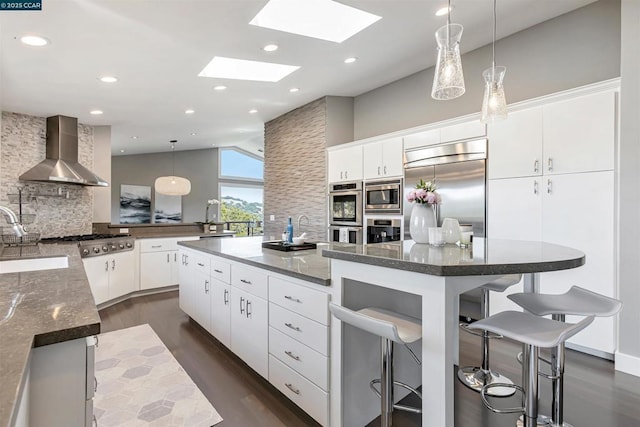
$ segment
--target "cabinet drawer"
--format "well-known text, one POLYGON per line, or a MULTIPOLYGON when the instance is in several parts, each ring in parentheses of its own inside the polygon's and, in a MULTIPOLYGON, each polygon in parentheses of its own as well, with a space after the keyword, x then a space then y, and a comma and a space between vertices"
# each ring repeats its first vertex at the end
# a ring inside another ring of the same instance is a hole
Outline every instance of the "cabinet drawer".
POLYGON ((311 289, 305 287, 276 277, 269 277, 269 301, 325 325, 329 325, 329 314, 328 305, 329 295, 325 293, 311 289))
POLYGON ((224 261, 220 258, 216 257, 210 257, 211 268, 211 277, 225 283, 230 284, 230 275, 231 267, 229 262, 224 261))
POLYGON ((328 357, 328 327, 285 309, 273 303, 269 303, 269 325, 328 357))
POLYGON ((284 334, 271 326, 269 329, 269 353, 277 358, 282 362, 299 373, 312 382, 324 390, 328 391, 328 358, 303 344, 284 334))
POLYGON ((177 250, 176 238, 159 238, 157 239, 141 239, 139 242, 140 252, 155 252, 164 251, 177 250))
POLYGON ((329 395, 325 392, 281 362, 270 354, 269 359, 269 381, 273 385, 324 427, 328 424, 328 405, 329 395))
POLYGON ((236 287, 266 300, 267 298, 267 275, 263 271, 234 264, 231 267, 231 284, 236 287))
POLYGON ((190 260, 193 263, 192 266, 195 271, 200 272, 207 276, 210 276, 210 257, 206 254, 198 252, 194 252, 190 260))

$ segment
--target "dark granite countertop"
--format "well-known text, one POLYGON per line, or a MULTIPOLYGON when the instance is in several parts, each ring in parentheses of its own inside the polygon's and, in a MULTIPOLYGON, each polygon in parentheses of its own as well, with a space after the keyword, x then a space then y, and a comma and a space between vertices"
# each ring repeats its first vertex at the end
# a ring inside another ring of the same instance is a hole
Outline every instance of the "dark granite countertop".
MULTIPOLYGON (((68 268, 16 273, 0 274, 0 375, 2 382, 0 389, 0 426, 8 426, 12 424, 12 420, 23 385, 32 347, 42 346, 98 334, 100 330, 100 319, 76 244, 66 243, 64 244, 48 244, 22 248, 22 258, 67 256, 68 260, 68 268), (12 303, 15 307, 12 317, 4 319, 11 311, 12 303)), ((5 248, 0 255, 1 260, 18 259, 20 248, 5 248)))
MULTIPOLYGON (((265 240, 263 236, 257 237, 244 237, 229 239, 202 239, 198 241, 192 241, 178 242, 179 245, 250 265, 326 286, 330 285, 330 264, 328 259, 318 254, 315 249, 291 252, 286 252, 262 248, 261 244, 265 240)), ((343 244, 330 244, 336 247, 343 244)))
POLYGON ((476 238, 472 248, 461 248, 456 245, 446 245, 437 247, 426 244, 418 244, 410 240, 399 242, 361 245, 333 246, 323 251, 323 256, 331 258, 402 270, 441 276, 493 275, 553 271, 579 267, 585 263, 585 255, 581 251, 563 246, 542 242, 476 238))

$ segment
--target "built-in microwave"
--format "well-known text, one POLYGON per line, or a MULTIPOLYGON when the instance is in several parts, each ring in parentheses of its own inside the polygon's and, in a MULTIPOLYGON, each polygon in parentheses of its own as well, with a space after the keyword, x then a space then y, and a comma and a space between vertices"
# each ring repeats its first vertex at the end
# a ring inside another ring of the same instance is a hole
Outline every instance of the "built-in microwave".
POLYGON ((365 213, 370 214, 401 214, 402 210, 403 186, 401 178, 393 180, 370 182, 365 183, 364 197, 365 199, 365 213))

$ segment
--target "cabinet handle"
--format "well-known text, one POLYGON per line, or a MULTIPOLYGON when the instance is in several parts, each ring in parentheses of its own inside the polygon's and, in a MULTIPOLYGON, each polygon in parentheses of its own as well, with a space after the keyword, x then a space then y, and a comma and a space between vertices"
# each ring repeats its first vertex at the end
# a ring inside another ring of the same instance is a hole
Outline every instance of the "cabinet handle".
POLYGON ((198 261, 197 265, 201 267, 202 267, 206 266, 202 263, 199 263, 198 261))
POLYGON ((96 427, 98 427, 98 423, 97 419, 95 415, 93 415, 93 420, 92 425, 96 427))
POLYGON ((177 253, 174 252, 174 262, 177 262, 177 253))
POLYGON ((539 194, 538 193, 538 184, 537 180, 534 180, 533 193, 535 195, 539 194))
POLYGON ((340 179, 343 179, 343 173, 341 170, 340 175, 340 179))
POLYGON ((301 329, 299 327, 295 326, 290 323, 285 323, 285 327, 286 326, 289 328, 298 332, 301 332, 301 329))
POLYGON ((383 171, 384 175, 387 175, 387 169, 386 164, 383 168, 383 171))
POLYGON ((221 274, 223 273, 223 271, 218 269, 214 269, 214 272, 221 274))
POLYGON ((298 395, 300 395, 300 391, 299 390, 294 388, 291 383, 285 383, 285 386, 291 390, 293 392, 298 395))
POLYGON ((301 303, 302 303, 302 301, 298 299, 288 295, 285 295, 284 298, 290 300, 294 302, 301 303))
POLYGON ((291 351, 285 350, 284 353, 293 359, 297 361, 300 361, 300 357, 293 354, 291 351))
POLYGON ((108 261, 105 261, 105 271, 108 271, 109 267, 108 265, 108 261))
POLYGON ((248 285, 252 284, 252 282, 244 279, 242 279, 239 281, 246 284, 250 284, 248 285))
POLYGON ((185 255, 185 265, 187 266, 189 265, 188 258, 189 258, 188 255, 185 255))
POLYGON ((209 292, 209 281, 207 280, 206 279, 204 283, 205 289, 205 293, 208 294, 209 292))
POLYGON ((547 193, 550 194, 552 193, 552 183, 551 179, 548 179, 547 184, 547 193))
POLYGON ((348 179, 348 171, 345 171, 345 179, 348 179))
POLYGON ((152 245, 151 248, 160 248, 163 246, 161 245, 152 245))
POLYGON ((98 348, 99 346, 99 337, 100 336, 96 335, 94 336, 96 341, 95 342, 95 347, 98 348))
POLYGON ((98 381, 96 377, 94 375, 94 393, 97 392, 98 388, 98 381))
POLYGON ((553 160, 550 156, 548 159, 548 170, 549 172, 553 171, 553 160))
POLYGON ((170 255, 171 254, 167 253, 167 263, 171 262, 170 261, 170 255))
POLYGON ((252 314, 250 310, 251 305, 251 301, 249 300, 247 300, 246 307, 246 316, 247 318, 251 318, 253 316, 251 316, 252 314))
POLYGON ((540 160, 536 159, 534 161, 533 171, 537 173, 539 170, 539 161, 540 160))
POLYGON ((116 264, 116 263, 115 259, 112 259, 112 270, 115 270, 116 264))
POLYGON ((228 296, 229 292, 226 288, 224 291, 223 300, 225 305, 228 305, 229 301, 228 296))
POLYGON ((243 302, 245 301, 243 297, 241 297, 240 300, 240 312, 242 315, 245 311, 244 307, 243 306, 243 302))
POLYGON ((381 173, 380 169, 380 166, 378 166, 377 169, 377 174, 379 177, 381 173))

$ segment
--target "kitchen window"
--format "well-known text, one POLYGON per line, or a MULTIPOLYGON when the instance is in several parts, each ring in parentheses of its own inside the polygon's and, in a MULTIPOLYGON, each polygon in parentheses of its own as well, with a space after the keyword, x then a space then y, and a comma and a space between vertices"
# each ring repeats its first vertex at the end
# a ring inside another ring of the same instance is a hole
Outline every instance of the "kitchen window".
POLYGON ((234 148, 220 148, 219 153, 220 160, 219 165, 219 179, 225 179, 259 181, 263 181, 263 175, 264 163, 263 159, 238 149, 234 148))

